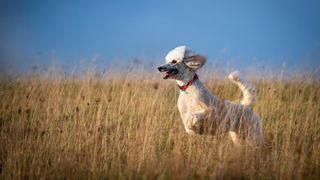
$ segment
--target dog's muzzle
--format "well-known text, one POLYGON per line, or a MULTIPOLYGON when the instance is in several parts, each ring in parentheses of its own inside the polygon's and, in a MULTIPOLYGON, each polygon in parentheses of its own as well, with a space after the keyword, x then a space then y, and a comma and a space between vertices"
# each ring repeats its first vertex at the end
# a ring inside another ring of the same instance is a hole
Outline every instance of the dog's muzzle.
POLYGON ((157 68, 163 75, 163 79, 166 79, 175 75, 179 72, 178 71, 176 68, 166 64, 167 65, 160 66, 157 68))

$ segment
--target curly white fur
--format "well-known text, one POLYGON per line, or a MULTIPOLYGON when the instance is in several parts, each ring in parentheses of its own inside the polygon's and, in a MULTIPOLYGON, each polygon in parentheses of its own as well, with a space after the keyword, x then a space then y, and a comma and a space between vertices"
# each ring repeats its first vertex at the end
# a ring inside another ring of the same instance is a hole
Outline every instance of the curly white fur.
MULTIPOLYGON (((261 121, 258 115, 253 111, 251 107, 256 101, 256 92, 255 87, 248 82, 239 75, 239 72, 235 71, 228 76, 228 78, 239 86, 243 93, 243 99, 240 104, 224 100, 220 100, 213 95, 208 91, 200 80, 195 80, 185 91, 181 91, 178 100, 178 107, 186 132, 190 134, 201 134, 208 133, 213 134, 219 132, 228 132, 234 144, 239 146, 240 142, 240 139, 244 139, 253 141, 260 145, 264 143, 261 126, 261 121)), ((157 68, 165 74, 165 79, 170 78, 175 79, 178 85, 182 86, 188 83, 194 76, 197 70, 203 66, 206 60, 204 56, 197 54, 189 49, 185 46, 179 46, 168 53, 165 64, 157 68)))

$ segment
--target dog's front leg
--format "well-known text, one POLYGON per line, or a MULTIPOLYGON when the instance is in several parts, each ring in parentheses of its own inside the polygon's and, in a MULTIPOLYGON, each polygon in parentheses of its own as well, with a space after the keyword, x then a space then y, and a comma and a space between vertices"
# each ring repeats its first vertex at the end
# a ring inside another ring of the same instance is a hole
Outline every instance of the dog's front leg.
POLYGON ((207 109, 203 109, 193 112, 190 113, 192 117, 193 117, 195 121, 203 120, 207 120, 209 117, 210 113, 210 109, 208 107, 207 109))
POLYGON ((192 134, 193 135, 197 133, 202 133, 197 131, 204 128, 201 126, 204 126, 206 120, 208 120, 210 116, 210 109, 203 109, 193 112, 191 112, 187 114, 187 120, 185 123, 185 129, 188 134, 192 134))

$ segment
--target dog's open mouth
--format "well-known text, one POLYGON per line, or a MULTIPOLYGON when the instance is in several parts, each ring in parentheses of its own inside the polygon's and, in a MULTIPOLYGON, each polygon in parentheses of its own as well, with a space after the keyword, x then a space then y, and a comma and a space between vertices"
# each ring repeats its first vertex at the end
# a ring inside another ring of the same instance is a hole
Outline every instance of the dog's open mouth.
POLYGON ((178 72, 178 70, 176 69, 170 69, 170 70, 162 72, 164 76, 163 75, 163 79, 166 79, 177 74, 178 72))

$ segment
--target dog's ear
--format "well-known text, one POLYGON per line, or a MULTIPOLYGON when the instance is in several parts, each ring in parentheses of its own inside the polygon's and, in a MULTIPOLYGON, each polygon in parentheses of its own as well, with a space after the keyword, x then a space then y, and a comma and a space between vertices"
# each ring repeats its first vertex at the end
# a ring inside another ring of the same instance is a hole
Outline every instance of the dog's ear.
POLYGON ((191 56, 187 58, 184 59, 184 63, 191 69, 195 70, 199 69, 205 64, 206 60, 206 59, 204 56, 200 55, 194 55, 192 56, 191 56))

